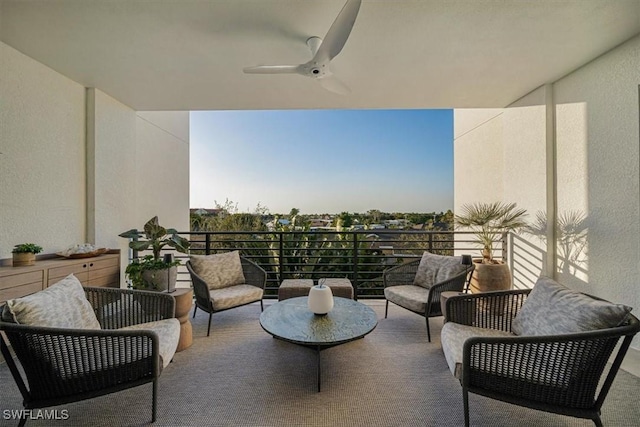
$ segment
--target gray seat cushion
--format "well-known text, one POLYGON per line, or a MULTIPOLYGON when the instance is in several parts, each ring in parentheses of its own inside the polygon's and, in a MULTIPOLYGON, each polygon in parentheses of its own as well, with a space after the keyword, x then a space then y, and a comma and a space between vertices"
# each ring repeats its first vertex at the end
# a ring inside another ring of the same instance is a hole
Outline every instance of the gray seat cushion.
POLYGON ((444 324, 441 333, 441 339, 442 347, 449 369, 456 378, 460 379, 462 371, 463 348, 465 340, 472 337, 511 337, 516 336, 509 332, 492 329, 475 327, 448 322, 444 324))
POLYGON ((421 286, 409 285, 398 285, 385 288, 384 293, 386 299, 400 306, 419 313, 425 313, 427 306, 429 289, 421 286))
POLYGON ((209 294, 212 301, 214 310, 217 311, 238 306, 252 302, 261 300, 263 295, 263 289, 250 285, 242 284, 219 289, 210 289, 209 294))
POLYGON ((124 327, 118 330, 149 330, 155 332, 159 338, 159 350, 162 361, 163 368, 166 368, 174 356, 180 336, 180 322, 176 318, 166 319, 124 327))

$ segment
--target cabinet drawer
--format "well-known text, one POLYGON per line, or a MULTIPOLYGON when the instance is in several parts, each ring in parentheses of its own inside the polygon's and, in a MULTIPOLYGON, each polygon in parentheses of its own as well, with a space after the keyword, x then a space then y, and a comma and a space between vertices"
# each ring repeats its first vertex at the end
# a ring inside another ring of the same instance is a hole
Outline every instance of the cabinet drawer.
POLYGON ((0 284, 0 304, 7 300, 20 297, 39 291, 43 289, 43 284, 44 270, 38 270, 17 274, 13 274, 2 277, 0 284))
POLYGON ((78 272, 71 272, 67 274, 57 277, 53 277, 49 276, 47 282, 47 286, 50 286, 56 283, 65 278, 69 274, 73 273, 76 278, 83 284, 85 284, 88 280, 89 276, 89 272, 87 271, 82 271, 78 272))
POLYGON ((10 288, 0 290, 0 304, 10 299, 17 298, 30 294, 37 292, 43 289, 41 280, 40 282, 21 285, 10 288))
POLYGON ((118 267, 119 269, 119 257, 112 257, 106 258, 106 257, 102 259, 98 259, 89 263, 89 266, 92 270, 108 268, 109 267, 118 267))
POLYGON ((43 280, 44 274, 44 270, 34 271, 25 273, 10 275, 3 277, 0 285, 0 289, 6 289, 30 284, 37 283, 41 285, 43 280))
POLYGON ((115 275, 119 276, 120 272, 119 260, 115 258, 98 261, 90 264, 89 271, 89 282, 92 283, 96 280, 105 277, 111 278, 115 275))
POLYGON ((48 279, 49 285, 54 283, 62 279, 70 274, 74 274, 78 279, 82 281, 80 275, 84 274, 85 276, 84 280, 86 280, 86 275, 88 271, 89 265, 89 261, 83 262, 77 262, 65 264, 58 267, 53 267, 48 269, 48 279))
POLYGON ((88 286, 101 286, 120 287, 119 279, 120 275, 119 267, 118 266, 114 267, 110 267, 98 270, 90 270, 88 280, 86 284, 88 286))

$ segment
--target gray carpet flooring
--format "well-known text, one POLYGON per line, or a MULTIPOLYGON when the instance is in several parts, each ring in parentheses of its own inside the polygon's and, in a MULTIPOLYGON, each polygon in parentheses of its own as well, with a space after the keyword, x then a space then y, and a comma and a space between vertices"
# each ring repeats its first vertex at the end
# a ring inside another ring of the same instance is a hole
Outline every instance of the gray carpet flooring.
MULTIPOLYGON (((322 391, 317 394, 315 356, 311 350, 274 339, 262 330, 258 322, 260 307, 254 304, 214 315, 211 336, 206 338, 207 315, 201 312, 193 319, 194 343, 190 348, 177 354, 160 378, 158 418, 154 426, 462 426, 463 420, 461 387, 448 371, 439 340, 441 318, 432 319, 432 343, 427 343, 423 318, 395 306, 390 307, 389 319, 384 319, 384 302, 369 302, 379 316, 378 327, 363 339, 322 351, 322 391)), ((151 420, 151 384, 139 387, 106 396, 55 408, 68 410, 68 420, 30 420, 26 426, 146 426, 151 420)), ((471 395, 470 402, 472 426, 533 426, 537 427, 592 426, 591 421, 549 414, 471 395)), ((621 370, 603 408, 604 426, 640 426, 640 379, 621 370)), ((17 425, 17 421, 5 419, 5 409, 21 409, 21 398, 7 367, 4 363, 0 368, 0 425, 17 425)))

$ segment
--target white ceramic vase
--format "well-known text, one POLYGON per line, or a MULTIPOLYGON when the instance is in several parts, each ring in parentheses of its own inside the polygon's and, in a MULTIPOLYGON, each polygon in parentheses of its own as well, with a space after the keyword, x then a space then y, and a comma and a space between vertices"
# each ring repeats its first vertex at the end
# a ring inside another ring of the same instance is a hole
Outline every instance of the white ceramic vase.
POLYGON ((324 315, 331 311, 334 305, 333 295, 330 287, 322 285, 316 285, 311 288, 309 293, 308 302, 308 306, 310 310, 314 313, 318 315, 324 315))

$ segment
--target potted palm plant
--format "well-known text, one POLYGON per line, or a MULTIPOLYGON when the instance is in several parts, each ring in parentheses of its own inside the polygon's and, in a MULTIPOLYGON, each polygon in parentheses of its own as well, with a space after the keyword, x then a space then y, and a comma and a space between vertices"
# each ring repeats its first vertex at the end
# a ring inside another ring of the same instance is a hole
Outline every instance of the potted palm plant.
POLYGON ((512 283, 509 268, 503 261, 493 259, 493 246, 503 233, 510 231, 518 231, 527 226, 525 219, 526 211, 517 207, 515 203, 493 202, 495 203, 476 203, 463 205, 461 214, 455 216, 455 223, 458 228, 470 229, 474 234, 478 245, 482 247, 482 258, 474 260, 475 268, 471 280, 470 289, 475 292, 510 289, 512 283))
POLYGON ((135 259, 126 267, 125 272, 129 278, 132 287, 136 289, 157 290, 161 291, 174 289, 177 276, 177 266, 180 261, 174 261, 171 256, 160 258, 161 251, 166 245, 182 253, 187 253, 190 244, 188 240, 178 235, 177 231, 171 228, 167 229, 159 225, 158 219, 156 215, 146 223, 142 232, 134 228, 118 235, 121 237, 131 239, 129 247, 135 251, 142 251, 151 250, 153 254, 135 259))
POLYGON ((25 243, 21 244, 15 245, 12 251, 13 263, 13 267, 20 266, 27 266, 34 265, 36 259, 35 255, 43 251, 43 249, 41 246, 31 243, 25 243))

